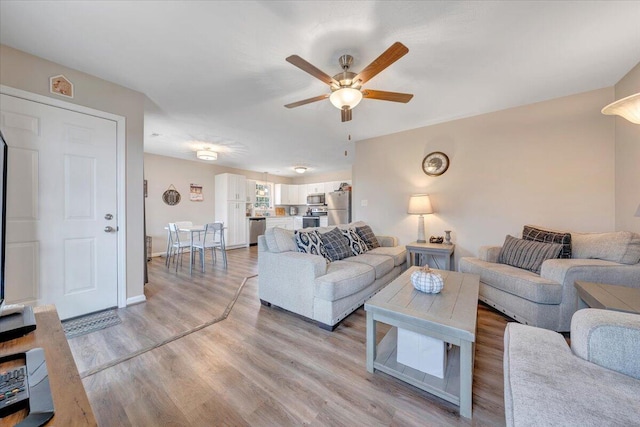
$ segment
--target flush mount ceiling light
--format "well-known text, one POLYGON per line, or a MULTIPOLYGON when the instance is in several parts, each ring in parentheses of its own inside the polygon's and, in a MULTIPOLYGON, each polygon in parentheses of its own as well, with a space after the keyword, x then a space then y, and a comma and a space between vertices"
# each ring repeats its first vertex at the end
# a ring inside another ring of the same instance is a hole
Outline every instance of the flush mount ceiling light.
POLYGON ((306 172, 307 168, 302 166, 296 166, 298 167, 294 167, 295 172, 302 174, 306 172))
POLYGON ((636 94, 623 98, 604 107, 601 112, 606 115, 618 115, 635 124, 640 124, 640 93, 636 93, 636 94))
POLYGON ((206 149, 208 150, 198 150, 196 153, 198 159, 209 161, 213 161, 217 160, 218 154, 217 152, 213 151, 206 149))

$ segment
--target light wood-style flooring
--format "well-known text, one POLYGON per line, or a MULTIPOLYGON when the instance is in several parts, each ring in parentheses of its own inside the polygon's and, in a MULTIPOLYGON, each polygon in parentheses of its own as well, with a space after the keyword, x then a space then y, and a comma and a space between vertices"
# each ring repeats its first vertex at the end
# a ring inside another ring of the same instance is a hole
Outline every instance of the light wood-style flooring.
MULTIPOLYGON (((473 421, 460 417, 455 406, 383 373, 368 374, 365 365, 365 313, 362 307, 350 316, 333 332, 322 330, 311 322, 279 309, 261 306, 257 294, 257 277, 247 280, 234 305, 229 309, 244 278, 257 274, 257 249, 229 250, 229 269, 208 264, 206 273, 195 272, 190 278, 187 264, 177 272, 164 266, 164 258, 154 258, 149 264, 149 282, 144 289, 148 302, 117 311, 123 324, 68 340, 97 420, 101 426, 278 426, 301 425, 324 426, 411 426, 504 425, 502 357, 504 329, 508 319, 480 303, 478 313, 478 328, 473 387, 473 421), (161 346, 157 344, 214 319, 223 320, 161 346)), ((389 328, 381 324, 378 328, 379 340, 389 328)))

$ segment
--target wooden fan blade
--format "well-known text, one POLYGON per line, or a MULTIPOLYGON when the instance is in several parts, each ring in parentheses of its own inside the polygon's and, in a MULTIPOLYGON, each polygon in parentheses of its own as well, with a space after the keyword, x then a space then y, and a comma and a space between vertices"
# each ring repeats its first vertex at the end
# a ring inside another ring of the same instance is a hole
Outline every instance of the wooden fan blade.
POLYGON ((292 55, 288 57, 287 56, 286 61, 306 72, 324 82, 329 85, 335 85, 339 87, 341 85, 336 80, 305 60, 300 57, 296 55, 292 55))
POLYGON ((311 98, 288 104, 285 105, 286 108, 293 108, 307 104, 319 101, 327 98, 331 95, 329 94, 326 94, 311 98))
POLYGON ((408 48, 400 42, 396 42, 357 75, 353 80, 355 81, 360 80, 362 85, 363 84, 395 62, 409 52, 408 48))
POLYGON ((363 98, 382 100, 389 101, 405 103, 409 102, 412 98, 414 94, 400 93, 396 92, 380 91, 376 90, 366 89, 367 90, 362 90, 363 98))

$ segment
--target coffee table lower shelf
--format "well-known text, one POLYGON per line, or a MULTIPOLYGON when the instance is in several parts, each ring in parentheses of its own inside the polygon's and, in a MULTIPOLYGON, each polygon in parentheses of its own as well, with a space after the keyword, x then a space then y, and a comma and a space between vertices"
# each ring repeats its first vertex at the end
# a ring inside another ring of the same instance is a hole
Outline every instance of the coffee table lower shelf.
POLYGON ((460 406, 460 347, 454 345, 448 350, 447 361, 444 378, 439 378, 407 366, 397 362, 397 327, 392 327, 389 331, 377 346, 377 356, 374 361, 374 369, 384 372, 405 382, 455 404, 460 406))

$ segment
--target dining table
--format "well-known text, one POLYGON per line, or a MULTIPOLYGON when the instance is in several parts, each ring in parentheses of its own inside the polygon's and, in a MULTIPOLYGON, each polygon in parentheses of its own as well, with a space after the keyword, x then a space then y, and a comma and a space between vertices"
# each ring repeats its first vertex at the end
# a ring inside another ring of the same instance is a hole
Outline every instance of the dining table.
MULTIPOLYGON (((205 233, 205 225, 193 225, 189 226, 179 226, 178 229, 179 232, 186 232, 190 233, 190 262, 189 264, 190 274, 192 274, 192 267, 195 260, 194 255, 193 245, 194 239, 196 232, 198 235, 198 239, 200 239, 200 233, 205 233)), ((171 234, 168 225, 164 230, 168 230, 168 237, 169 235, 167 246, 167 253, 169 255, 172 243, 171 238, 171 234)))

